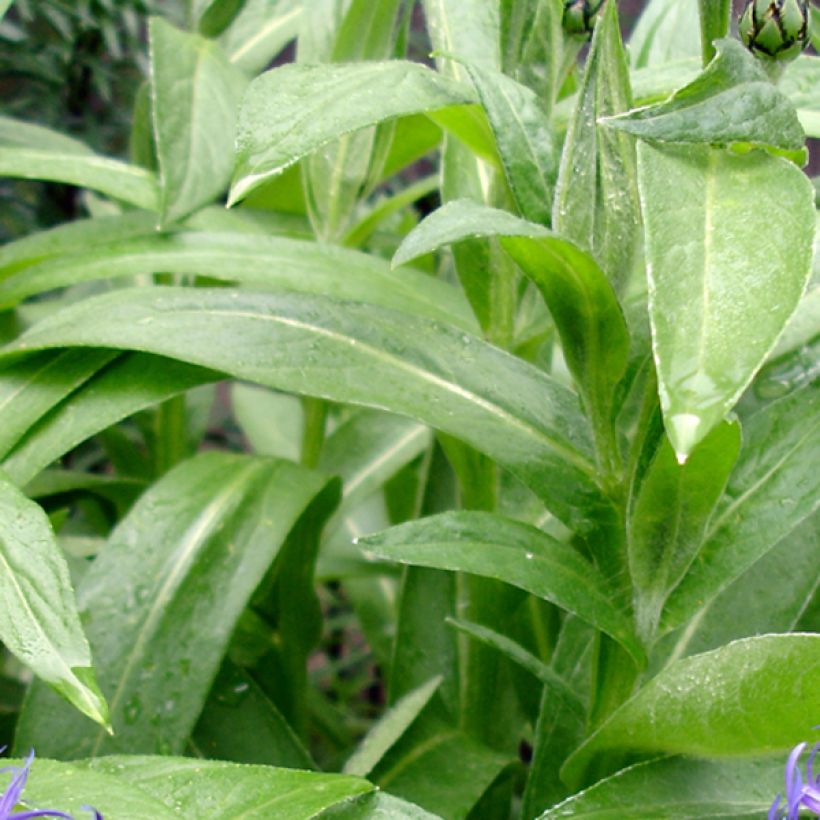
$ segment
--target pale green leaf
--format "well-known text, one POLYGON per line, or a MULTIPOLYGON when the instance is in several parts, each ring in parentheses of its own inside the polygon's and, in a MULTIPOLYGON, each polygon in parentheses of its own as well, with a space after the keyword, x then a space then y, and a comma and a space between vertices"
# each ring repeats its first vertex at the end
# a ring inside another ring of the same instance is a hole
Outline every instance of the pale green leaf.
MULTIPOLYGON (((48 465, 90 437, 132 414, 200 385, 218 380, 219 374, 197 367, 149 355, 138 354, 121 357, 88 380, 77 390, 34 425, 7 456, 0 466, 17 483, 25 485, 48 465)), ((36 395, 38 404, 48 395, 56 398, 53 385, 49 385, 47 392, 36 395)), ((87 357, 93 359, 89 351, 85 351, 87 357)), ((30 406, 36 406, 33 399, 30 406)))
POLYGON ((238 106, 247 81, 243 74, 231 64, 216 44, 200 36, 179 31, 159 17, 153 17, 149 24, 151 66, 150 75, 153 126, 160 172, 160 212, 163 223, 176 221, 213 200, 227 188, 233 168, 232 153, 235 137, 238 106))
POLYGON ((0 305, 11 306, 28 296, 86 281, 159 272, 212 278, 286 291, 298 291, 375 304, 454 324, 471 331, 476 327, 463 297, 454 287, 414 270, 392 271, 388 263, 376 257, 355 251, 289 238, 203 231, 141 237, 54 256, 29 266, 0 282, 0 305))
MULTIPOLYGON (((0 638, 5 646, 40 678, 51 686, 83 714, 107 729, 109 725, 107 704, 97 685, 89 645, 83 632, 66 563, 56 541, 45 512, 0 474, 0 638)), ((72 710, 85 727, 89 721, 72 710)))
POLYGON ((113 199, 122 201, 147 210, 156 210, 158 206, 158 190, 156 178, 152 173, 140 167, 91 153, 85 154, 53 149, 49 150, 24 147, 5 147, 0 144, 0 176, 59 182, 98 191, 113 199))
POLYGON ((562 769, 562 776, 569 784, 577 784, 593 754, 611 749, 699 756, 747 756, 784 753, 807 736, 811 721, 810 715, 820 713, 820 688, 816 685, 820 672, 820 635, 807 634, 761 636, 737 641, 714 651, 680 660, 663 670, 614 713, 570 758, 562 769))
MULTIPOLYGON (((171 808, 174 816, 185 818, 207 818, 211 820, 263 820, 280 817, 290 820, 309 820, 338 804, 373 791, 374 786, 363 779, 342 775, 184 758, 125 756, 110 756, 83 763, 92 772, 108 775, 150 793, 160 805, 171 808)), ((128 820, 144 820, 132 817, 128 820)))
POLYGON ((572 548, 559 542, 532 526, 491 513, 460 512, 444 514, 404 524, 359 540, 361 547, 379 557, 407 564, 470 573, 499 580, 525 590, 577 615, 618 640, 640 663, 643 653, 635 638, 628 618, 610 590, 609 584, 593 565, 572 548))
POLYGON ((798 151, 803 148, 805 136, 792 103, 771 81, 765 70, 746 48, 736 40, 724 39, 717 42, 718 55, 697 79, 678 91, 668 100, 660 104, 604 119, 606 126, 620 129, 641 138, 663 142, 724 144, 738 142, 775 146, 784 150, 798 151))
POLYGON ((415 418, 466 440, 492 456, 534 490, 571 526, 583 530, 608 506, 594 482, 587 431, 574 394, 532 366, 458 330, 393 311, 315 297, 217 289, 185 289, 166 287, 154 290, 127 290, 93 298, 53 315, 22 336, 14 348, 16 352, 71 345, 134 348, 200 364, 278 389, 382 408, 415 418))
POLYGON ((631 109, 631 95, 626 57, 621 39, 615 2, 609 2, 596 25, 576 108, 565 139, 554 203, 552 226, 558 233, 591 253, 617 290, 621 292, 631 278, 640 239, 640 214, 634 141, 627 135, 608 129, 599 123, 599 119, 631 109))
POLYGON ((268 66, 271 61, 298 32, 303 5, 301 0, 246 0, 242 8, 228 28, 219 36, 219 43, 231 62, 252 76, 268 66))
POLYGON ((629 507, 627 524, 629 561, 638 629, 644 640, 651 641, 657 627, 664 601, 686 572, 701 545, 709 518, 726 484, 740 450, 740 428, 738 424, 726 422, 714 429, 695 449, 685 464, 679 464, 667 437, 663 438, 629 507))
POLYGON ((522 216, 533 222, 548 225, 551 220, 553 190, 557 176, 558 154, 549 120, 538 97, 534 92, 498 71, 482 68, 476 65, 467 65, 468 72, 487 114, 495 136, 501 160, 511 189, 522 216))
POLYGON ((32 688, 17 725, 17 748, 35 747, 45 756, 76 758, 122 751, 180 753, 194 727, 239 616, 302 513, 325 484, 325 479, 286 462, 213 452, 182 462, 149 490, 108 538, 108 542, 83 578, 78 595, 86 629, 96 659, 101 688, 109 697, 114 737, 90 730, 43 687, 32 688))
POLYGON ((341 136, 384 121, 475 101, 473 90, 442 76, 419 64, 401 61, 337 65, 288 65, 263 74, 251 83, 241 105, 237 138, 236 165, 229 204, 236 203, 251 191, 295 162, 341 136))
POLYGON ((654 820, 703 820, 708 817, 723 820, 758 820, 766 815, 777 792, 783 788, 783 759, 779 757, 770 761, 699 761, 676 758, 639 764, 626 769, 598 783, 541 815, 540 820, 557 820, 561 818, 594 818, 598 820, 644 820, 650 816, 654 820))
POLYGON ((765 360, 797 306, 809 278, 815 225, 813 187, 801 171, 788 161, 758 151, 742 157, 708 146, 662 147, 640 142, 638 150, 641 194, 645 222, 652 334, 665 427, 680 459, 686 458, 696 444, 727 414, 765 360))
POLYGON ((662 623, 667 629, 687 622, 709 601, 754 564, 814 512, 820 503, 820 476, 816 467, 820 452, 820 426, 817 422, 820 399, 820 381, 816 380, 764 408, 744 423, 744 446, 725 493, 709 523, 704 545, 689 572, 669 598, 662 623))
POLYGON ((389 708, 363 739, 351 757, 346 761, 342 770, 346 774, 366 777, 418 716, 428 703, 441 683, 442 679, 439 675, 401 698, 389 708))

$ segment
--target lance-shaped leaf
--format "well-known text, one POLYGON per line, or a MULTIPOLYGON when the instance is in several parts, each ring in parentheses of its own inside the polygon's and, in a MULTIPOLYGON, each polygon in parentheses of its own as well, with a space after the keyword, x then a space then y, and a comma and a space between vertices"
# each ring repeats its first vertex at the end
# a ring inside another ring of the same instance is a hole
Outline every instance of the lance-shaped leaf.
POLYGON ((538 820, 556 820, 567 818, 606 820, 643 820, 649 816, 658 820, 701 820, 705 818, 749 820, 766 816, 775 794, 783 788, 783 763, 781 758, 765 761, 699 761, 677 758, 638 764, 605 779, 544 813, 538 820))
POLYGON ((160 214, 164 224, 180 219, 220 195, 229 183, 233 167, 232 159, 238 107, 247 80, 240 70, 233 66, 215 43, 197 35, 180 31, 156 16, 149 23, 150 51, 150 76, 153 124, 160 170, 160 214))
POLYGON ((283 47, 297 35, 302 10, 301 0, 245 0, 242 8, 233 21, 229 28, 220 35, 219 43, 232 62, 252 77, 267 67, 283 47))
MULTIPOLYGON (((133 414, 197 386, 218 380, 221 374, 191 365, 145 354, 130 354, 120 358, 85 382, 61 403, 57 405, 28 431, 2 463, 2 469, 17 483, 24 486, 43 469, 77 445, 99 432, 133 414)), ((53 396, 50 385, 47 392, 53 396)), ((88 357, 92 351, 84 351, 88 357)), ((20 362, 21 367, 29 362, 20 362)))
MULTIPOLYGON (((320 816, 328 809, 374 791, 373 785, 362 779, 344 775, 186 758, 151 757, 135 755, 119 756, 115 755, 77 764, 90 772, 108 775, 150 793, 161 806, 171 808, 175 817, 207 817, 211 820, 235 820, 239 818, 286 817, 290 820, 309 820, 320 816)), ((140 817, 131 820, 151 820, 140 817)))
POLYGON ((749 568, 812 514, 820 504, 820 478, 816 465, 820 452, 820 426, 817 421, 820 404, 820 381, 815 381, 766 407, 744 423, 744 438, 746 442, 725 493, 710 522, 704 545, 688 573, 671 595, 664 611, 663 628, 671 628, 689 620, 711 599, 749 568))
POLYGON ((13 306, 25 297, 85 281, 158 272, 204 276, 281 290, 315 293, 355 301, 368 302, 456 324, 470 331, 475 325, 462 294, 450 285, 414 270, 394 272, 385 261, 357 251, 280 237, 208 232, 182 232, 174 234, 148 236, 52 257, 24 269, 0 282, 0 306, 13 306))
POLYGON ((126 213, 89 219, 81 219, 59 225, 50 229, 34 233, 0 247, 0 281, 20 269, 52 257, 83 251, 87 252, 91 246, 104 245, 156 233, 156 216, 146 212, 132 211, 126 213))
POLYGON ((158 190, 156 176, 141 167, 92 153, 84 154, 62 150, 48 150, 23 147, 8 147, 0 145, 0 176, 60 182, 97 191, 111 198, 148 210, 156 210, 158 203, 158 190))
POLYGON ((366 777, 418 716, 428 703, 443 679, 439 676, 432 679, 397 701, 369 731, 353 754, 346 762, 343 769, 344 773, 366 777))
POLYGON ((740 756, 763 755, 786 751, 805 738, 808 726, 807 716, 820 712, 820 688, 816 684, 820 671, 820 634, 764 635, 737 641, 714 651, 680 660, 663 670, 614 713, 569 759, 562 770, 562 779, 576 787, 587 764, 595 753, 612 749, 698 756, 740 756))
MULTIPOLYGON (((108 706, 97 685, 90 649, 81 625, 67 566, 55 539, 45 512, 0 474, 0 639, 8 649, 81 712, 108 730, 108 706)), ((87 719, 67 707, 83 726, 89 725, 87 719)))
POLYGON ((554 205, 552 225, 558 233, 591 252, 619 292, 632 275, 635 251, 639 243, 640 209, 638 196, 634 141, 628 136, 608 129, 598 123, 599 118, 631 109, 631 96, 626 59, 619 31, 616 4, 611 0, 597 22, 580 94, 564 145, 554 205))
POLYGON ((86 144, 61 132, 37 124, 15 119, 10 117, 0 116, 0 146, 16 147, 90 156, 94 153, 86 144))
POLYGON ((650 314, 660 397, 666 430, 679 458, 685 459, 700 440, 726 415, 764 361, 797 306, 809 278, 815 225, 813 185, 793 163, 758 151, 741 157, 709 146, 662 146, 639 142, 638 151, 641 195, 645 222, 650 314))
POLYGON ((475 96, 472 90, 419 64, 401 61, 330 65, 288 65, 265 73, 251 83, 241 104, 237 138, 236 166, 229 203, 236 203, 252 190, 303 157, 342 135, 394 118, 475 102, 475 96))
POLYGON ((605 119, 605 124, 642 138, 664 142, 693 143, 730 143, 739 142, 773 146, 784 150, 801 151, 806 139, 792 103, 771 81, 763 67, 741 43, 732 39, 724 39, 717 42, 718 55, 698 78, 681 89, 663 103, 605 119))
POLYGON ((551 219, 553 191, 557 176, 558 154, 549 120, 536 93, 498 71, 468 64, 467 69, 485 110, 494 133, 503 167, 520 212, 527 220, 549 226, 551 219))
POLYGON ((499 236, 503 247, 540 290, 558 328, 565 358, 589 410, 600 446, 604 449, 611 417, 611 405, 614 388, 626 369, 629 344, 628 331, 613 287, 592 257, 573 243, 538 225, 523 220, 503 211, 479 205, 469 200, 457 200, 437 210, 406 237, 394 256, 394 264, 400 264, 450 243, 456 243, 475 236, 499 236))
POLYGON ((713 430, 699 445, 684 465, 679 464, 668 440, 664 437, 642 480, 628 512, 628 554, 639 634, 650 642, 657 627, 663 604, 669 592, 682 578, 700 547, 709 517, 725 486, 740 450, 740 428, 738 424, 725 422, 713 430))
MULTIPOLYGON (((78 594, 89 640, 97 658, 101 688, 109 695, 114 737, 90 730, 43 687, 33 687, 18 724, 16 739, 19 748, 35 747, 44 755, 59 757, 95 756, 120 750, 181 752, 196 722, 236 622, 258 584, 266 574, 293 526, 326 484, 325 478, 286 462, 209 452, 182 463, 153 486, 118 526, 83 579, 78 594)), ((313 511, 320 521, 329 511, 320 507, 313 511)))
POLYGON ((131 348, 177 358, 275 388, 345 402, 379 407, 413 417, 469 442, 492 456, 545 499, 570 526, 585 531, 608 506, 594 481, 588 434, 574 394, 534 367, 459 330, 394 311, 310 296, 216 289, 169 288, 128 290, 89 299, 50 317, 22 336, 9 353, 71 345, 131 348))
POLYGON ((360 540, 360 546, 380 557, 413 565, 471 573, 496 579, 528 591, 573 613, 615 638, 641 663, 643 654, 622 607, 609 591, 608 583, 595 567, 572 548, 557 541, 535 527, 490 513, 460 512, 448 513, 401 525, 360 540))
POLYGON ((29 429, 49 410, 115 357, 110 351, 64 351, 56 355, 52 354, 41 355, 22 361, 0 370, 0 458, 4 458, 29 429))

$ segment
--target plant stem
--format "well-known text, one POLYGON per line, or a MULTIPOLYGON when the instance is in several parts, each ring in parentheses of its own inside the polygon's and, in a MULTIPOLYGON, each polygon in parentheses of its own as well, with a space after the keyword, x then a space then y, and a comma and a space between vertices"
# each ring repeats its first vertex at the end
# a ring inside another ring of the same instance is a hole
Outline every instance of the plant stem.
POLYGON ((321 399, 306 397, 303 401, 304 425, 302 438, 301 455, 300 461, 303 467, 315 468, 318 464, 324 442, 327 411, 327 402, 321 399))
POLYGON ((187 456, 187 428, 186 399, 184 394, 174 397, 160 404, 156 414, 155 474, 160 477, 187 456))
POLYGON ((732 5, 731 0, 699 0, 699 5, 701 32, 703 64, 708 64, 716 54, 713 44, 714 40, 727 36, 730 28, 731 9, 732 5))

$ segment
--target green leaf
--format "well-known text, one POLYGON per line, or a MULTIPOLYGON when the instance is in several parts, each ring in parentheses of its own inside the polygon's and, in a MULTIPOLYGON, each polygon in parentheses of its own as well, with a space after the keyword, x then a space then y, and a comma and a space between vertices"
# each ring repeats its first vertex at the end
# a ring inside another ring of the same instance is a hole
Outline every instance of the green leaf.
POLYGON ((626 58, 620 35, 615 1, 609 2, 596 25, 579 98, 565 139, 556 191, 552 224, 557 233, 590 252, 620 293, 631 277, 640 240, 640 214, 634 141, 626 135, 612 131, 599 124, 599 119, 631 109, 631 96, 626 58))
POLYGON ((723 498, 712 516, 704 544, 689 572, 672 594, 666 606, 662 624, 666 628, 677 626, 689 620, 710 600, 762 557, 816 510, 820 496, 820 477, 815 467, 820 451, 820 427, 816 422, 820 397, 820 381, 815 381, 773 403, 744 422, 744 446, 723 498))
POLYGON ((439 815, 428 812, 416 805, 381 791, 377 791, 366 796, 339 806, 322 815, 327 820, 371 820, 430 820, 443 820, 439 815))
POLYGON ((503 635, 482 625, 449 617, 446 622, 461 632, 497 650, 546 685, 546 689, 563 700, 567 707, 582 717, 583 711, 581 700, 564 679, 549 666, 519 644, 503 635))
POLYGON ((290 392, 303 393, 337 401, 376 406, 415 418, 465 439, 495 458, 546 500, 571 526, 584 531, 606 505, 594 481, 587 435, 576 397, 537 369, 458 330, 378 308, 311 297, 256 292, 168 288, 121 291, 87 300, 47 319, 21 337, 11 353, 65 345, 131 347, 206 365, 240 378, 290 392))
POLYGON ((629 620, 609 590, 608 582, 591 564, 572 548, 559 542, 532 526, 490 513, 460 512, 444 514, 404 524, 359 540, 359 545, 379 557, 413 565, 471 573, 505 582, 545 599, 577 615, 613 637, 640 663, 644 655, 634 636, 629 620))
POLYGON ((299 291, 376 304, 448 322, 472 331, 476 327, 464 299, 454 287, 417 271, 409 270, 394 272, 385 261, 360 252, 289 238, 210 232, 181 232, 173 234, 148 236, 53 257, 28 267, 0 282, 0 306, 12 306, 27 296, 89 280, 145 274, 151 272, 196 275, 289 291, 299 291))
POLYGON ((10 147, 25 148, 69 154, 92 156, 93 152, 86 144, 63 133, 40 125, 0 115, 0 147, 10 147))
POLYGON ((486 111, 498 145, 498 149, 507 178, 522 216, 532 222, 548 225, 551 220, 553 190, 557 175, 558 156, 549 119, 538 97, 534 92, 498 71, 482 68, 476 65, 467 65, 467 70, 486 111))
POLYGON ((116 356, 109 351, 66 351, 55 355, 51 354, 39 355, 0 370, 0 458, 5 457, 24 435, 46 412, 90 378, 116 356))
POLYGON ((737 641, 714 651, 680 660, 663 670, 611 716, 570 758, 562 769, 562 776, 570 785, 577 785, 594 753, 612 749, 703 756, 750 756, 784 752, 805 738, 811 719, 806 717, 820 712, 820 689, 816 684, 820 670, 820 635, 794 634, 756 637, 737 641))
POLYGON ((156 178, 152 173, 140 167, 91 153, 85 154, 63 150, 20 147, 7 147, 0 145, 0 176, 59 182, 98 191, 113 199, 122 201, 147 210, 156 210, 158 205, 158 190, 156 178))
POLYGON ((384 755, 398 740, 426 706, 441 683, 443 679, 439 675, 404 696, 389 708, 363 739, 351 757, 346 761, 342 771, 346 774, 366 777, 380 761, 384 755))
POLYGON ((701 55, 700 31, 697 5, 687 0, 650 0, 645 7, 630 39, 631 64, 636 68, 648 67, 654 71, 671 62, 701 55))
POLYGON ((708 604, 701 608, 695 620, 671 637, 678 639, 671 643, 671 653, 677 657, 711 650, 734 640, 760 634, 792 632, 797 629, 802 615, 808 608, 820 585, 820 516, 816 513, 807 519, 708 604), (738 618, 736 613, 743 613, 743 618, 738 618))
POLYGON ((390 752, 371 776, 371 780, 387 792, 410 801, 445 818, 466 818, 473 807, 509 761, 508 757, 491 750, 460 730, 439 721, 431 720, 418 720, 390 752))
MULTIPOLYGON (((80 622, 67 567, 44 511, 0 475, 0 638, 5 646, 38 676, 56 690, 83 714, 110 731, 107 704, 97 685, 92 665, 91 652, 80 622)), ((86 725, 85 719, 78 716, 81 724, 86 725)))
POLYGON ((503 247, 540 290, 558 328, 565 358, 592 417, 602 452, 606 451, 611 422, 613 390, 626 369, 629 344, 629 336, 621 310, 612 287, 592 257, 570 242, 537 225, 520 219, 504 211, 481 206, 469 200, 458 200, 449 203, 436 211, 407 236, 394 257, 394 264, 400 264, 434 250, 444 244, 458 242, 474 236, 499 236, 503 247))
POLYGON ((116 529, 84 577, 78 593, 87 633, 97 660, 101 689, 109 694, 114 737, 90 730, 42 687, 33 686, 18 723, 16 742, 20 748, 36 747, 43 755, 62 757, 96 756, 121 750, 180 753, 196 723, 238 617, 276 557, 286 537, 326 480, 290 463, 212 452, 181 463, 148 491, 116 529))
MULTIPOLYGON (((130 755, 99 758, 84 764, 91 771, 113 776, 151 794, 162 805, 173 809, 173 816, 214 820, 236 820, 241 817, 254 818, 286 817, 290 820, 310 820, 329 808, 355 797, 373 791, 373 785, 362 779, 341 775, 173 757, 143 757, 130 755)), ((133 817, 129 820, 143 820, 133 817)))
POLYGON ((724 820, 756 820, 766 815, 778 790, 782 790, 783 762, 780 758, 770 761, 699 761, 676 758, 642 763, 626 769, 598 783, 541 815, 540 820, 557 820, 561 818, 594 818, 598 820, 643 820, 648 817, 658 820, 701 820, 705 818, 720 818, 724 820))
POLYGON ((145 212, 128 212, 123 214, 89 219, 82 219, 62 224, 50 229, 34 233, 0 247, 0 280, 27 266, 35 264, 49 258, 59 257, 80 251, 87 252, 91 246, 104 245, 156 233, 156 216, 145 212))
POLYGON ((725 422, 712 430, 684 465, 679 464, 668 439, 664 437, 647 470, 629 507, 627 524, 629 562, 639 634, 648 642, 653 638, 667 596, 685 574, 701 545, 708 520, 725 486, 740 451, 740 426, 736 423, 725 422))
POLYGON ((271 61, 297 33, 302 12, 302 0, 245 0, 242 8, 228 29, 219 36, 220 45, 231 61, 250 76, 254 76, 269 65, 271 61))
POLYGON ((305 770, 317 768, 310 755, 279 710, 250 675, 229 660, 225 660, 203 708, 190 742, 195 751, 203 757, 245 763, 265 764, 305 770))
POLYGON ((89 804, 102 813, 106 820, 173 820, 182 816, 173 805, 163 805, 152 792, 117 776, 89 771, 83 762, 71 764, 42 759, 34 759, 20 805, 30 809, 46 806, 72 812, 78 817, 88 816, 86 808, 89 804))
POLYGON ((43 469, 77 445, 113 424, 137 412, 202 384, 218 380, 219 374, 197 367, 153 356, 133 354, 118 359, 89 380, 36 424, 6 457, 1 467, 18 484, 25 485, 43 469))
POLYGON ((299 462, 304 423, 302 403, 298 397, 242 383, 233 383, 231 387, 231 404, 234 416, 252 450, 256 454, 288 459, 295 462, 299 462))
POLYGON ((708 146, 654 146, 640 141, 638 149, 640 184, 646 231, 650 315, 661 402, 667 432, 679 458, 684 460, 700 440, 726 415, 764 361, 797 306, 809 278, 815 225, 812 185, 799 169, 789 162, 758 151, 742 157, 708 146))
POLYGON ((605 124, 644 139, 663 142, 728 144, 738 142, 774 146, 783 150, 800 151, 805 144, 805 136, 792 103, 772 82, 758 60, 737 40, 724 39, 717 42, 718 55, 697 79, 685 86, 663 103, 605 119, 605 124))
POLYGON ((232 151, 235 139, 238 106, 247 81, 243 74, 231 64, 216 44, 200 36, 179 31, 159 17, 153 17, 149 24, 152 115, 160 172, 160 213, 163 224, 174 222, 216 198, 228 186, 233 168, 232 151))
POLYGON ((260 185, 303 157, 345 134, 388 120, 476 101, 471 89, 446 78, 419 64, 401 61, 338 65, 288 65, 265 73, 251 83, 240 108, 237 142, 236 165, 229 203, 234 204, 260 185))

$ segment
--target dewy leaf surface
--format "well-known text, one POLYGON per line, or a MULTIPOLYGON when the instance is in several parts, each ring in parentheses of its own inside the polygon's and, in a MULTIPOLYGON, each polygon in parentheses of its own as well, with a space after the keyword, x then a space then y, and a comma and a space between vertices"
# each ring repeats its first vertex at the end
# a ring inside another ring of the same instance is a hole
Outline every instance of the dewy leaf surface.
POLYGON ((469 200, 455 200, 438 209, 407 236, 394 256, 394 264, 404 262, 448 244, 479 236, 498 236, 505 249, 541 292, 558 329, 565 358, 592 417, 596 431, 606 431, 614 388, 626 368, 629 345, 629 334, 613 287, 591 255, 570 241, 536 224, 523 220, 504 211, 479 205, 469 200))
POLYGON ((493 457, 539 494, 570 526, 585 530, 605 503, 593 479, 589 437, 574 394, 534 367, 459 330, 393 311, 316 297, 218 289, 187 289, 166 287, 158 290, 129 290, 90 299, 40 323, 6 352, 75 345, 134 348, 202 365, 281 390, 383 408, 419 420, 464 439, 493 457))
MULTIPOLYGON (((23 437, 2 463, 2 469, 19 485, 24 486, 43 469, 77 445, 99 432, 133 414, 197 386, 219 380, 220 374, 198 367, 169 359, 138 353, 125 355, 96 374, 39 420, 23 437)), ((50 384, 48 393, 37 395, 37 402, 53 395, 54 386, 50 384)), ((23 361, 11 368, 24 367, 29 361, 23 361)), ((86 349, 87 360, 94 360, 86 349)))
POLYGON ((621 292, 631 277, 640 236, 640 214, 634 141, 626 135, 610 130, 598 123, 598 119, 631 109, 631 95, 626 57, 620 34, 616 3, 609 2, 597 22, 574 115, 568 129, 562 154, 554 204, 552 226, 560 234, 591 253, 617 290, 621 292))
POLYGON ((98 191, 111 198, 148 210, 156 210, 158 205, 158 190, 156 177, 150 172, 141 167, 99 155, 55 150, 46 150, 23 147, 8 147, 0 145, 0 176, 59 182, 98 191))
POLYGON ((299 517, 327 480, 287 462, 212 452, 183 462, 147 491, 114 532, 84 577, 78 593, 88 637, 97 658, 101 689, 109 694, 114 737, 90 730, 44 688, 34 686, 18 723, 16 741, 20 749, 35 748, 44 756, 76 758, 123 751, 181 753, 197 720, 237 620, 299 517))
POLYGON ((764 755, 787 751, 795 744, 805 739, 814 715, 820 713, 820 635, 810 634, 763 635, 738 641, 710 652, 680 660, 663 670, 614 713, 569 759, 562 769, 562 778, 576 786, 593 754, 609 749, 716 757, 764 755))
POLYGON ((459 512, 444 514, 404 524, 360 540, 361 547, 380 557, 408 564, 471 573, 496 579, 523 589, 577 615, 618 640, 640 662, 643 654, 635 639, 628 619, 608 591, 608 583, 591 564, 570 547, 559 542, 532 526, 493 514, 477 512, 459 512))
POLYGON ((813 186, 791 162, 758 151, 741 157, 710 146, 661 146, 638 143, 639 180, 646 232, 650 315, 660 397, 666 430, 680 459, 686 458, 696 444, 727 414, 763 362, 797 306, 809 278, 815 225, 813 186))
POLYGON ((740 42, 730 39, 717 41, 718 55, 698 78, 677 92, 666 102, 605 119, 605 124, 645 139, 681 143, 723 143, 742 142, 772 146, 794 151, 804 148, 805 136, 792 103, 771 81, 762 66, 740 42))
POLYGON ((37 356, 0 370, 0 459, 6 456, 32 425, 57 403, 90 378, 114 357, 111 352, 97 351, 66 351, 55 355, 37 356))
POLYGON ((236 203, 256 187, 303 157, 340 136, 383 121, 476 101, 472 90, 419 64, 402 61, 330 65, 288 65, 265 73, 251 83, 241 104, 237 138, 236 164, 229 204, 236 203))
POLYGON ((28 296, 85 281, 160 272, 194 276, 198 275, 281 290, 315 293, 342 299, 372 303, 456 324, 470 330, 476 328, 466 302, 458 290, 439 280, 413 270, 393 271, 385 261, 357 251, 288 238, 231 233, 186 231, 165 235, 145 236, 54 256, 29 266, 0 282, 0 306, 11 306, 28 296))
MULTIPOLYGON (((81 625, 67 566, 55 539, 45 512, 0 474, 0 638, 9 651, 61 694, 78 710, 103 726, 108 727, 108 707, 97 686, 89 647, 81 625)), ((65 707, 87 728, 90 723, 70 707, 65 707)))
POLYGON ((558 154, 549 119, 538 97, 533 91, 500 72, 468 64, 467 69, 495 134, 500 157, 510 186, 522 215, 530 221, 546 225, 550 225, 553 191, 557 176, 558 154))
POLYGON ((215 43, 197 35, 179 31, 161 18, 153 17, 149 24, 150 52, 150 73, 153 125, 160 171, 160 210, 163 223, 174 222, 214 199, 227 187, 233 170, 232 153, 235 137, 238 106, 247 81, 241 71, 233 66, 215 43))
POLYGON ((776 793, 783 788, 783 762, 779 757, 770 761, 698 761, 677 758, 638 764, 600 782, 544 813, 539 820, 558 820, 562 818, 594 818, 598 820, 644 820, 649 817, 655 820, 702 820, 707 817, 723 820, 759 820, 765 816, 776 793))
POLYGON ((667 629, 682 624, 694 616, 700 608, 749 568, 820 507, 820 472, 816 467, 820 454, 820 426, 817 422, 820 405, 820 380, 816 380, 755 414, 744 423, 744 446, 725 492, 710 521, 704 544, 690 570, 669 598, 662 623, 667 629))
POLYGON ((300 771, 289 769, 184 758, 128 756, 111 756, 90 761, 84 765, 91 771, 106 774, 133 785, 152 795, 161 805, 171 807, 177 817, 217 820, 258 819, 281 817, 290 820, 308 820, 339 803, 374 791, 373 785, 365 780, 344 775, 300 771))
POLYGON ((629 509, 627 530, 630 573, 633 583, 636 618, 642 636, 650 641, 657 626, 663 604, 670 590, 678 584, 700 547, 709 517, 725 486, 740 450, 740 426, 736 423, 725 422, 712 430, 684 465, 678 463, 668 439, 664 437, 643 479, 638 493, 629 509))

